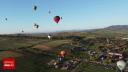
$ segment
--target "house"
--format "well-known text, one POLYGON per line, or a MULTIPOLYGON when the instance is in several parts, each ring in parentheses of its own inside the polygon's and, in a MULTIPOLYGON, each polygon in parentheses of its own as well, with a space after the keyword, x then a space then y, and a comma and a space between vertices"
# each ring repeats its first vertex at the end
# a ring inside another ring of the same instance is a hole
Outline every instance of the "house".
POLYGON ((123 59, 123 54, 117 53, 115 53, 109 52, 108 55, 111 59, 112 62, 119 61, 117 60, 123 59))
POLYGON ((119 53, 114 53, 110 52, 107 54, 112 55, 119 56, 123 56, 123 55, 119 53))
POLYGON ((123 40, 128 40, 128 38, 120 38, 123 40))
POLYGON ((99 60, 100 59, 103 61, 107 56, 105 52, 100 52, 99 56, 99 60))

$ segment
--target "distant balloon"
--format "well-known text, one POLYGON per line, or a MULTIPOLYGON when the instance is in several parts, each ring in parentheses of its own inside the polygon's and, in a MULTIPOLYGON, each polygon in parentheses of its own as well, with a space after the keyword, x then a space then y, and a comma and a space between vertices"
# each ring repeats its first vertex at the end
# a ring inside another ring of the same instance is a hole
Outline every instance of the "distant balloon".
POLYGON ((57 24, 60 20, 60 17, 59 16, 55 16, 54 19, 54 20, 57 24))
POLYGON ((39 28, 39 25, 37 25, 36 28, 39 28))
POLYGON ((6 21, 9 19, 5 18, 6 21))
POLYGON ((62 16, 61 19, 63 19, 62 16))
POLYGON ((126 68, 126 63, 122 60, 121 60, 117 62, 117 66, 121 71, 124 70, 125 66, 126 68))
POLYGON ((38 29, 39 27, 40 26, 35 23, 34 26, 34 28, 38 29))
POLYGON ((49 41, 51 39, 51 35, 49 33, 48 37, 49 41))
POLYGON ((24 30, 22 30, 22 33, 24 33, 24 30))
POLYGON ((50 14, 51 14, 51 11, 47 12, 50 14))
POLYGON ((37 6, 35 4, 33 8, 36 12, 37 9, 37 6))

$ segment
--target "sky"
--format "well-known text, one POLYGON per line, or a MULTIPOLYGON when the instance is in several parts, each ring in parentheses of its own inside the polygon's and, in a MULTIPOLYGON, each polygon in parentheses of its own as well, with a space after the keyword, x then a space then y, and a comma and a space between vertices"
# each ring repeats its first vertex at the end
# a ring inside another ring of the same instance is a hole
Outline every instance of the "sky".
POLYGON ((83 30, 89 29, 93 29, 102 28, 113 25, 128 25, 128 0, 0 0, 0 34, 6 34, 17 33, 21 33, 22 29, 26 33, 45 32, 53 32, 65 30, 80 30, 85 29, 83 30), (60 20, 58 24, 55 23, 53 19, 55 16, 59 16, 63 18, 63 19, 60 20), (37 23, 40 27, 37 29, 33 29, 34 23, 37 23), (37 6, 37 10, 35 11, 33 10, 33 6, 35 5, 37 6), (5 18, 9 18, 8 19, 6 22, 5 18), (47 12, 51 11, 51 13, 50 14, 47 12))

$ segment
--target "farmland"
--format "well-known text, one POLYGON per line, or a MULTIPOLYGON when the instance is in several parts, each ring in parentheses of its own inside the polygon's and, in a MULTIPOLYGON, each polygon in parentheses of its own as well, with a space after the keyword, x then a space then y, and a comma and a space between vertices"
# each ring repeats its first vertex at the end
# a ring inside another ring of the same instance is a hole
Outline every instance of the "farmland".
MULTIPOLYGON (((102 49, 106 51, 106 52, 114 50, 113 46, 118 47, 119 47, 120 51, 127 51, 127 49, 125 50, 122 49, 127 48, 127 42, 126 40, 122 40, 115 38, 111 37, 113 38, 103 36, 101 37, 97 36, 97 34, 93 33, 86 33, 78 34, 78 33, 74 36, 68 35, 64 37, 60 36, 53 37, 52 41, 46 38, 31 38, 14 37, 16 38, 8 37, 1 37, 0 44, 0 60, 7 57, 14 57, 16 60, 16 72, 95 72, 101 72, 105 71, 107 72, 111 72, 115 71, 115 67, 113 68, 110 67, 106 68, 107 64, 115 64, 115 62, 108 62, 109 60, 113 60, 111 59, 106 59, 102 62, 99 58, 100 52, 102 49), (58 55, 61 50, 67 51, 66 52, 65 61, 59 65, 57 66, 61 66, 58 68, 53 67, 55 66, 49 66, 48 63, 55 60, 55 62, 58 58, 58 55), (62 70, 63 67, 67 62, 70 66, 68 69, 62 70), (89 50, 91 54, 91 52, 94 52, 97 53, 92 56, 88 54, 89 50), (77 63, 73 65, 71 62, 76 60, 77 63), (110 40, 105 40, 108 39, 110 40), (94 63, 89 63, 92 62, 94 63), (100 64, 95 64, 98 63, 100 64), (121 44, 120 42, 121 40, 121 44), (78 63, 77 61, 78 59, 78 63), (118 46, 115 46, 116 45, 118 46), (86 60, 88 61, 85 61, 86 60)), ((119 52, 118 50, 117 52, 119 52)), ((0 65, 1 67, 1 63, 0 65)))

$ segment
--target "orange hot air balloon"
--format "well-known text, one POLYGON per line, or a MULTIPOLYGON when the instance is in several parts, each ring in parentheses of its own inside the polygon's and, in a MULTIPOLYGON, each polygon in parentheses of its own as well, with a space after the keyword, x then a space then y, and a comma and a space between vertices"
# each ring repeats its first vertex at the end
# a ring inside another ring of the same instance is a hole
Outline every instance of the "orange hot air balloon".
POLYGON ((55 16, 54 19, 54 20, 58 25, 59 20, 60 22, 60 17, 59 16, 55 16))
POLYGON ((61 57, 64 57, 65 55, 65 51, 61 51, 60 54, 61 57))

